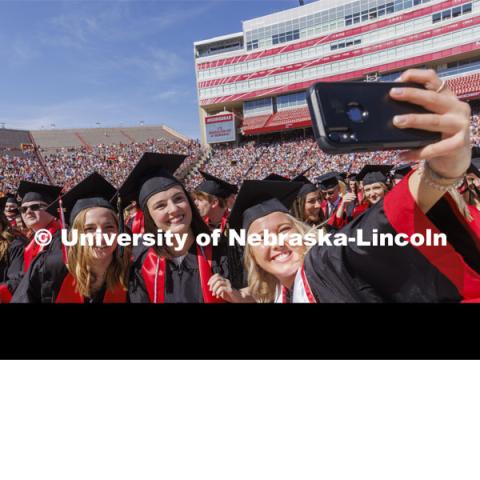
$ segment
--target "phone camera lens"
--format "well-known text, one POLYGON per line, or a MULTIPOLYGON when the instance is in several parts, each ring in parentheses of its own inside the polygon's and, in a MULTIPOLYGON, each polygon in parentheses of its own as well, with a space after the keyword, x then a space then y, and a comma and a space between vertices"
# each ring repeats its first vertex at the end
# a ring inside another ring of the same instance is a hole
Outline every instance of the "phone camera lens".
POLYGON ((340 142, 341 138, 339 134, 336 132, 332 132, 328 134, 328 137, 331 141, 336 142, 340 142))
POLYGON ((363 107, 363 106, 355 102, 353 102, 348 104, 346 110, 346 114, 350 121, 357 123, 361 123, 365 122, 368 118, 369 114, 363 107))

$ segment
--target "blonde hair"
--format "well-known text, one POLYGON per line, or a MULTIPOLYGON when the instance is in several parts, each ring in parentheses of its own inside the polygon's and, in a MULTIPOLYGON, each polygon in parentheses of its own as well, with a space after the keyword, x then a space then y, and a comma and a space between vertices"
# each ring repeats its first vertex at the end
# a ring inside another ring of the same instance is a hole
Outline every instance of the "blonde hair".
MULTIPOLYGON (((68 269, 75 280, 76 291, 81 295, 85 297, 90 297, 93 293, 92 286, 96 279, 91 269, 91 264, 93 259, 91 246, 82 246, 78 241, 74 246, 69 247, 67 255, 68 269)), ((122 257, 120 257, 114 253, 112 261, 109 266, 106 273, 106 288, 111 291, 119 285, 125 290, 127 290, 127 279, 130 260, 130 248, 125 247, 122 257)), ((84 229, 86 216, 87 212, 92 209, 85 209, 78 214, 73 222, 72 229, 76 229, 79 234, 85 233, 84 229)), ((113 211, 111 213, 117 227, 119 226, 117 217, 113 211)), ((68 238, 71 239, 71 231, 68 238)))
POLYGON ((473 221, 473 217, 468 207, 467 203, 464 199, 462 195, 457 189, 452 189, 448 192, 455 203, 457 207, 460 212, 468 222, 472 222, 473 221))
POLYGON ((193 199, 207 200, 211 205, 215 200, 217 200, 220 207, 221 208, 226 208, 227 206, 227 199, 218 197, 207 193, 205 192, 197 191, 193 191, 192 194, 193 199))
MULTIPOLYGON (((279 281, 271 274, 262 269, 257 263, 251 247, 247 242, 244 253, 244 264, 247 275, 248 290, 250 295, 259 303, 272 303, 275 299, 276 289, 279 281)), ((295 230, 303 236, 315 229, 313 229, 289 214, 285 214, 287 218, 291 221, 295 230)), ((302 252, 303 256, 307 253, 308 248, 303 245, 304 251, 302 252)))
POLYGON ((344 193, 347 193, 348 189, 346 183, 341 180, 338 181, 339 191, 342 196, 346 194, 344 193))

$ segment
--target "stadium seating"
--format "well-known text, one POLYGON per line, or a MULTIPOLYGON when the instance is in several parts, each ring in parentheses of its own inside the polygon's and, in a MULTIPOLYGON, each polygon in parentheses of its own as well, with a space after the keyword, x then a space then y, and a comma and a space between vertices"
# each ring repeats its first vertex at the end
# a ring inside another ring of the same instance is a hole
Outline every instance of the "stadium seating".
POLYGON ((20 148, 21 144, 31 144, 31 140, 30 135, 28 131, 18 130, 4 129, 0 129, 0 149, 4 147, 15 147, 20 148))
POLYGON ((288 130, 292 128, 299 128, 311 126, 311 120, 307 105, 303 107, 283 110, 269 115, 264 115, 252 117, 248 117, 243 120, 242 131, 245 135, 263 134, 271 132, 288 130))
POLYGON ((74 129, 58 130, 48 130, 32 131, 32 135, 37 144, 45 148, 80 147, 84 146, 105 145, 115 145, 135 143, 144 143, 151 139, 163 139, 169 141, 174 141, 185 138, 162 125, 163 126, 150 126, 111 128, 74 129))
MULTIPOLYGON (((259 136, 254 140, 247 138, 237 145, 221 144, 205 149, 196 141, 171 141, 152 138, 142 143, 133 143, 118 145, 108 145, 104 144, 87 147, 83 145, 57 149, 41 146, 39 150, 56 183, 69 188, 93 171, 99 171, 114 185, 120 185, 130 170, 145 150, 163 153, 179 153, 187 155, 185 162, 176 173, 179 178, 183 179, 188 189, 194 189, 200 182, 202 178, 198 172, 199 168, 235 184, 240 184, 246 179, 261 179, 272 172, 290 178, 308 169, 307 177, 313 180, 323 173, 330 171, 359 171, 365 164, 394 164, 398 162, 397 152, 382 152, 334 155, 327 155, 321 151, 313 137, 311 130, 295 130, 288 133, 265 135, 259 136)), ((0 148, 0 192, 14 191, 20 180, 24 179, 46 183, 48 180, 38 161, 34 152, 20 152, 17 146, 0 148)), ((472 144, 480 145, 480 117, 476 111, 472 116, 471 127, 472 144)), ((302 113, 298 109, 280 112, 282 122, 302 119, 302 113)), ((459 80, 457 87, 465 86, 459 80)))
POLYGON ((461 98, 470 98, 475 95, 480 96, 480 73, 476 73, 471 75, 461 76, 450 79, 447 80, 448 84, 455 94, 461 98))
POLYGON ((294 127, 298 128, 305 126, 311 126, 311 117, 307 106, 300 108, 283 110, 276 113, 271 116, 264 126, 265 130, 275 129, 276 130, 280 129, 282 130, 294 127))
POLYGON ((242 126, 242 130, 243 134, 248 135, 263 128, 265 124, 271 116, 271 114, 266 114, 268 115, 264 115, 249 117, 245 117, 242 126))

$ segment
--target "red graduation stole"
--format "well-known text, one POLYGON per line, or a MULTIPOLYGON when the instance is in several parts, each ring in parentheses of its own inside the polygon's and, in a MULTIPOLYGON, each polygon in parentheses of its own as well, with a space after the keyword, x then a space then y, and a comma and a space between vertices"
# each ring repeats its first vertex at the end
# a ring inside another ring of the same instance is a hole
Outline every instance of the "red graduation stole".
POLYGON ((5 284, 0 284, 0 303, 4 303, 5 304, 10 302, 13 296, 9 289, 8 288, 7 284, 3 283, 5 284))
MULTIPOLYGON (((33 238, 25 248, 24 253, 24 272, 27 271, 31 263, 36 256, 43 251, 44 247, 37 244, 33 238)), ((46 230, 48 230, 52 236, 56 232, 61 229, 58 220, 54 220, 47 226, 46 230)))
MULTIPOLYGON (((311 288, 307 279, 303 265, 302 264, 301 271, 301 278, 304 289, 308 299, 309 303, 317 303, 315 298, 311 290, 311 288)), ((283 285, 282 287, 282 302, 283 304, 287 303, 287 290, 283 285)))
MULTIPOLYGON (((228 220, 229 214, 228 210, 227 210, 222 217, 221 221, 220 226, 221 233, 225 232, 224 231, 228 220)), ((203 218, 204 221, 210 229, 210 220, 208 216, 207 216, 203 218)))
MULTIPOLYGON (((159 257, 151 247, 147 253, 145 260, 142 267, 142 275, 151 303, 155 303, 159 304, 164 303, 165 282, 166 270, 166 261, 165 257, 159 257)), ((212 255, 212 245, 205 246, 205 256, 200 248, 197 244, 197 257, 199 269, 201 287, 204 303, 226 303, 222 299, 214 297, 208 286, 208 281, 212 275, 211 263, 212 255)))
MULTIPOLYGON (((62 285, 55 301, 55 303, 84 303, 84 297, 77 292, 75 288, 75 278, 68 272, 63 281, 62 285)), ((126 291, 118 284, 113 291, 106 290, 103 303, 126 303, 126 291)))
POLYGON ((144 216, 142 211, 138 211, 134 216, 133 222, 132 225, 132 233, 135 234, 143 234, 144 232, 144 216))

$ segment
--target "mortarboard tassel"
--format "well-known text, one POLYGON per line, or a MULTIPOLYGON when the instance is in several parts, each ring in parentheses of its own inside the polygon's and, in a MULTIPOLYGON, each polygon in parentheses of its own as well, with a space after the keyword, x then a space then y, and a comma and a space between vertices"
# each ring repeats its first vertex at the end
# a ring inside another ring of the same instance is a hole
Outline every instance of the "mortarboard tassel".
MULTIPOLYGON (((59 207, 58 212, 59 210, 59 216, 62 230, 66 229, 66 225, 64 213, 63 202, 61 198, 61 196, 58 201, 59 203, 59 207)), ((66 246, 65 246, 62 241, 62 250, 63 258, 64 262, 68 269, 68 258, 66 246)))
MULTIPOLYGON (((123 215, 122 204, 120 195, 119 193, 117 200, 117 208, 119 220, 119 234, 123 234, 125 229, 124 224, 124 219, 123 215)), ((122 258, 124 250, 124 246, 118 246, 118 258, 122 258)))

